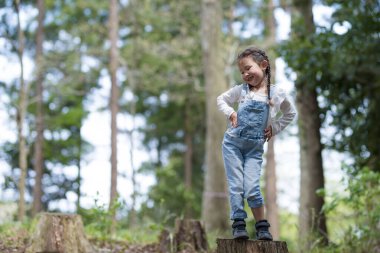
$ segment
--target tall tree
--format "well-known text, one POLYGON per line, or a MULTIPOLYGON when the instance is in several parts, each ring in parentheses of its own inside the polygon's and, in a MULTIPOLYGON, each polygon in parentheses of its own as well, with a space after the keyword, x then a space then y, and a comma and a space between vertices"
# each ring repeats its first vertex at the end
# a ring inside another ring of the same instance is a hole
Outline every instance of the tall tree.
POLYGON ((18 108, 17 115, 17 121, 19 152, 19 167, 21 172, 18 185, 19 191, 18 220, 22 221, 24 219, 26 210, 25 209, 25 198, 27 170, 27 161, 28 149, 26 144, 25 127, 25 119, 27 111, 28 97, 28 93, 29 85, 25 82, 24 77, 24 65, 23 61, 24 51, 24 33, 21 26, 20 7, 20 0, 16 0, 15 5, 17 16, 18 40, 18 44, 17 53, 20 65, 19 94, 18 108))
MULTIPOLYGON (((119 90, 117 78, 117 72, 119 64, 119 55, 117 43, 118 41, 119 24, 118 11, 118 0, 111 0, 109 3, 109 38, 110 44, 109 67, 109 72, 111 80, 111 90, 109 103, 111 114, 111 178, 110 201, 110 209, 113 205, 117 198, 117 178, 118 174, 117 161, 117 116, 119 108, 118 104, 119 96, 119 90)), ((113 221, 115 218, 115 214, 113 214, 113 221)))
POLYGON ((222 9, 221 2, 217 0, 202 0, 201 23, 201 37, 203 60, 203 71, 205 80, 206 98, 206 165, 203 200, 202 215, 207 230, 225 230, 228 226, 228 201, 226 191, 226 184, 224 168, 220 150, 220 145, 225 128, 219 126, 225 125, 226 120, 218 110, 217 112, 216 101, 217 96, 227 89, 228 85, 224 71, 222 36, 222 9))
POLYGON ((44 166, 43 153, 43 145, 44 139, 43 135, 44 129, 43 102, 43 71, 44 67, 43 58, 44 25, 45 11, 44 0, 37 0, 38 16, 38 26, 36 36, 36 53, 35 57, 36 61, 36 101, 37 105, 36 120, 36 138, 34 148, 34 169, 36 173, 35 176, 35 182, 33 192, 33 197, 32 216, 36 215, 36 214, 42 210, 42 178, 44 166))
POLYGON ((184 175, 184 182, 185 188, 189 191, 190 191, 192 187, 192 183, 193 159, 193 140, 191 118, 190 119, 191 113, 191 102, 189 98, 185 101, 184 121, 185 131, 184 141, 186 146, 186 149, 184 159, 185 168, 184 175))
MULTIPOLYGON (((326 243, 327 237, 326 217, 322 209, 324 203, 324 197, 317 194, 318 190, 324 188, 324 175, 322 159, 322 150, 320 129, 321 127, 320 109, 318 104, 316 88, 314 85, 308 83, 306 78, 302 77, 308 73, 297 73, 298 77, 295 83, 297 93, 296 98, 296 104, 299 114, 298 118, 300 143, 300 157, 301 175, 299 221, 299 231, 300 239, 307 239, 310 247, 311 239, 315 236, 321 237, 326 243)), ((315 34, 315 29, 312 10, 313 4, 313 0, 293 0, 292 27, 292 38, 296 40, 305 40, 309 34, 315 34)))
MULTIPOLYGON (((129 102, 128 110, 132 119, 132 123, 130 125, 130 130, 126 131, 130 140, 129 144, 130 148, 129 153, 131 158, 130 161, 131 178, 130 178, 132 190, 131 199, 132 200, 131 205, 128 216, 129 226, 134 227, 138 225, 137 217, 136 204, 138 194, 137 171, 135 164, 133 159, 135 150, 136 114, 136 99, 135 92, 138 81, 136 77, 138 72, 138 70, 136 66, 137 64, 138 47, 140 43, 139 38, 139 26, 137 18, 138 1, 134 0, 129 0, 126 11, 131 10, 126 17, 129 21, 130 18, 130 28, 132 32, 135 36, 131 38, 126 38, 129 40, 129 44, 133 53, 128 57, 128 61, 124 61, 123 56, 120 57, 122 62, 122 68, 125 69, 128 77, 127 80, 129 90, 133 96, 129 102)), ((124 104, 128 104, 128 103, 121 103, 124 104)))
MULTIPOLYGON (((274 151, 275 136, 268 142, 266 156, 265 181, 265 187, 266 209, 267 217, 271 225, 270 230, 274 240, 279 239, 280 234, 279 219, 277 200, 277 189, 276 184, 277 180, 276 173, 275 150, 274 151)), ((276 65, 275 64, 276 56, 274 52, 274 48, 276 44, 276 22, 274 12, 275 10, 273 0, 267 0, 264 6, 264 23, 266 28, 264 32, 266 37, 265 42, 266 40, 265 46, 269 56, 271 68, 271 75, 275 84, 276 65)))

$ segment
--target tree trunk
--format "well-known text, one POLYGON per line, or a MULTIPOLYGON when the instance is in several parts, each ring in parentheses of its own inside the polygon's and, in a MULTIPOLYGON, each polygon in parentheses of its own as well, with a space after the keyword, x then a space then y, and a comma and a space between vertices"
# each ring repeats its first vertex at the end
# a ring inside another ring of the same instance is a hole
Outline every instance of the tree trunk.
POLYGON ((192 173, 193 167, 192 160, 193 152, 192 131, 190 115, 191 113, 190 103, 191 103, 188 99, 185 105, 185 116, 184 114, 185 120, 185 127, 184 125, 185 131, 185 138, 184 136, 186 148, 185 155, 185 171, 184 184, 186 189, 190 191, 192 187, 192 173))
POLYGON ((217 248, 216 253, 289 253, 286 242, 276 241, 268 241, 246 240, 222 239, 217 239, 217 248))
POLYGON ((20 20, 20 0, 16 0, 15 5, 17 16, 18 24, 17 22, 18 30, 18 43, 17 54, 19 59, 20 65, 20 79, 19 98, 17 116, 18 141, 19 143, 19 167, 21 172, 19 182, 19 193, 18 220, 21 221, 24 219, 25 213, 25 188, 27 173, 27 154, 28 152, 26 144, 26 140, 24 130, 25 119, 27 111, 28 97, 28 85, 25 83, 24 78, 23 51, 24 53, 24 34, 21 27, 20 20))
MULTIPOLYGON (((131 130, 127 132, 130 142, 130 150, 131 182, 132 191, 131 198, 132 202, 131 204, 131 208, 128 215, 129 227, 135 227, 139 225, 138 220, 136 208, 136 202, 138 194, 137 189, 138 185, 136 180, 137 174, 137 170, 135 167, 134 160, 133 160, 135 148, 134 141, 134 135, 136 128, 136 101, 137 101, 134 97, 130 103, 130 115, 132 119, 131 130)), ((139 38, 138 34, 140 33, 139 26, 135 12, 131 12, 128 17, 131 21, 131 26, 132 34, 137 35, 130 40, 133 53, 131 58, 126 61, 122 58, 121 60, 122 64, 122 68, 126 69, 130 91, 133 94, 135 94, 138 83, 137 77, 139 71, 137 66, 138 62, 137 56, 139 51, 139 38)), ((131 10, 134 10, 138 8, 138 0, 130 0, 129 3, 131 10)))
POLYGON ((228 200, 226 192, 227 191, 224 167, 221 152, 221 143, 225 129, 226 121, 223 115, 217 110, 216 101, 217 96, 228 88, 226 77, 224 75, 224 69, 222 43, 221 35, 222 11, 221 2, 217 0, 203 0, 202 3, 201 29, 202 35, 203 71, 205 79, 206 95, 206 163, 205 178, 202 208, 202 218, 205 222, 206 230, 218 230, 222 231, 228 228, 229 224, 228 219, 228 200))
POLYGON ((26 249, 26 253, 34 253, 38 252, 45 253, 92 253, 96 252, 95 250, 88 241, 85 235, 82 221, 80 215, 50 213, 41 213, 38 223, 32 237, 31 245, 26 249))
MULTIPOLYGON (((319 106, 317 99, 317 94, 315 88, 303 82, 296 81, 297 96, 296 97, 296 103, 298 111, 299 127, 301 158, 300 162, 301 166, 300 208, 299 221, 299 229, 301 244, 307 242, 306 248, 310 246, 311 241, 315 241, 314 236, 322 237, 324 242, 327 242, 327 232, 325 216, 322 211, 322 207, 324 203, 324 198, 317 195, 316 191, 324 187, 324 178, 322 158, 322 149, 320 131, 321 123, 319 106)), ((292 23, 294 24, 301 19, 304 26, 301 33, 297 33, 294 31, 292 36, 301 38, 307 35, 315 32, 312 9, 312 0, 293 0, 294 11, 292 23)), ((301 76, 303 73, 296 73, 301 76)))
POLYGON ((135 105, 133 101, 131 111, 132 115, 132 129, 130 132, 130 158, 131 156, 130 162, 132 174, 131 177, 132 187, 132 191, 131 200, 132 198, 131 209, 129 215, 129 223, 130 227, 134 227, 138 226, 137 213, 136 209, 137 189, 136 175, 137 173, 134 163, 133 159, 134 155, 134 139, 135 119, 135 105))
POLYGON ((76 192, 77 196, 76 207, 77 212, 80 210, 81 206, 80 197, 81 199, 81 190, 82 178, 81 174, 82 170, 81 164, 82 152, 82 141, 81 128, 79 128, 78 149, 77 164, 78 172, 76 180, 77 187, 76 192))
POLYGON ((192 137, 191 133, 187 132, 186 131, 185 138, 186 149, 185 154, 185 188, 190 191, 192 187, 192 158, 193 150, 192 141, 192 137))
POLYGON ((44 68, 43 57, 44 26, 45 12, 44 0, 37 0, 38 12, 38 25, 36 39, 36 67, 37 71, 36 86, 36 104, 37 109, 36 122, 36 130, 37 134, 35 144, 34 162, 35 178, 35 182, 33 192, 33 196, 32 217, 42 210, 42 178, 44 166, 43 155, 43 143, 44 139, 43 134, 44 130, 43 97, 43 70, 44 68))
POLYGON ((279 217, 278 212, 277 197, 277 193, 276 180, 277 182, 276 173, 275 155, 274 150, 274 143, 275 139, 273 137, 268 143, 266 158, 265 182, 265 188, 266 208, 267 218, 270 222, 271 225, 270 230, 274 240, 278 240, 280 235, 279 217))
MULTIPOLYGON (((118 103, 119 91, 117 81, 117 71, 119 63, 119 58, 117 45, 118 37, 118 0, 110 0, 109 5, 110 10, 109 21, 109 38, 111 46, 110 49, 110 54, 109 69, 111 80, 110 108, 111 114, 111 178, 110 201, 110 209, 114 204, 117 199, 117 157, 117 125, 118 103)), ((115 227, 115 213, 113 213, 113 219, 112 231, 115 227)))
MULTIPOLYGON (((130 133, 129 131, 130 143, 130 163, 132 174, 131 173, 132 191, 131 199, 132 199, 130 214, 129 215, 130 227, 134 227, 138 226, 136 206, 137 190, 137 180, 136 182, 137 171, 135 167, 133 158, 134 156, 134 135, 135 129, 136 105, 134 101, 131 102, 131 107, 132 127, 130 133)), ((135 87, 135 80, 133 76, 133 73, 130 73, 130 80, 131 92, 134 93, 135 87)))
MULTIPOLYGON (((274 239, 278 239, 280 235, 279 216, 278 212, 277 197, 277 189, 276 184, 277 180, 276 175, 276 166, 274 148, 275 138, 273 138, 268 142, 266 158, 265 181, 265 189, 266 207, 267 219, 269 220, 271 225, 270 230, 274 239)), ((275 82, 276 66, 275 62, 276 56, 274 52, 273 53, 273 48, 276 44, 276 23, 274 13, 274 5, 273 0, 269 0, 267 6, 267 13, 265 21, 265 25, 267 30, 266 42, 269 59, 272 59, 270 63, 271 69, 271 74, 274 84, 275 82)))
MULTIPOLYGON (((184 183, 186 191, 190 192, 192 189, 192 184, 193 162, 193 129, 191 119, 191 98, 187 98, 185 103, 184 126, 185 131, 184 136, 184 140, 186 147, 184 158, 184 183)), ((184 207, 184 218, 190 218, 193 216, 192 211, 192 202, 187 202, 184 207)))
POLYGON ((324 188, 324 180, 322 160, 322 147, 320 141, 320 134, 319 129, 320 123, 316 92, 308 89, 306 84, 302 84, 305 87, 297 89, 297 106, 299 113, 299 128, 301 151, 301 175, 299 225, 300 239, 314 240, 310 236, 320 236, 327 241, 327 232, 325 216, 322 210, 324 203, 324 198, 316 194, 318 189, 324 188))

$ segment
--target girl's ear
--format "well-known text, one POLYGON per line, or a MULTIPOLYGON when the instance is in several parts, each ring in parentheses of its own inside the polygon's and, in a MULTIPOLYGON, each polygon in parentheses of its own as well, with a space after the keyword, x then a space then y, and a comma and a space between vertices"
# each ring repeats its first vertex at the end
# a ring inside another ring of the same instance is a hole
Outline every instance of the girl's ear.
POLYGON ((264 71, 268 66, 269 64, 267 60, 263 60, 260 64, 260 69, 261 67, 264 71))

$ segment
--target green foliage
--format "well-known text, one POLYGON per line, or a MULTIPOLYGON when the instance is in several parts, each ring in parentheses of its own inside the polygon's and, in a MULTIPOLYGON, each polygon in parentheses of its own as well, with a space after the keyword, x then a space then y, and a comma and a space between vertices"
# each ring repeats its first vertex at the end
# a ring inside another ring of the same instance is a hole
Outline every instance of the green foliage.
POLYGON ((334 105, 331 109, 334 119, 332 123, 338 127, 336 137, 331 144, 339 150, 352 152, 356 160, 358 169, 367 166, 374 170, 379 170, 380 166, 378 157, 379 153, 379 147, 377 142, 373 139, 380 134, 378 129, 371 127, 380 117, 378 108, 380 87, 379 69, 378 60, 380 56, 379 50, 377 48, 380 40, 377 35, 380 31, 380 21, 379 16, 380 5, 378 1, 369 2, 355 1, 337 1, 336 5, 337 9, 333 16, 334 20, 333 27, 340 24, 345 25, 348 29, 346 33, 342 34, 336 34, 333 30, 326 32, 325 37, 331 41, 330 82, 323 82, 322 89, 328 90, 327 98, 330 103, 334 105), (350 10, 355 10, 352 14, 350 10))
POLYGON ((380 190, 380 173, 364 168, 357 172, 352 168, 346 170, 348 177, 341 182, 346 186, 345 192, 341 193, 328 194, 326 203, 324 209, 328 218, 328 228, 330 236, 330 246, 314 248, 312 252, 316 253, 321 252, 356 252, 360 253, 369 252, 375 252, 376 247, 380 244, 380 190))
MULTIPOLYGON (((45 27, 44 56, 41 67, 44 75, 44 132, 45 140, 43 149, 45 164, 43 186, 43 204, 46 210, 50 202, 66 198, 67 192, 71 191, 79 193, 80 179, 69 176, 67 172, 73 167, 80 168, 80 163, 85 161, 84 156, 91 151, 92 146, 81 137, 81 130, 82 124, 88 113, 85 105, 92 90, 98 86, 98 80, 100 76, 101 61, 95 60, 88 66, 85 60, 94 56, 100 57, 104 50, 98 50, 104 42, 103 37, 98 35, 106 32, 105 26, 100 25, 105 23, 104 12, 105 2, 99 1, 66 1, 64 5, 58 1, 45 1, 46 11, 45 27)), ((34 146, 36 117, 35 88, 34 74, 25 78, 27 83, 31 84, 27 118, 29 155, 28 160, 29 174, 27 184, 28 191, 31 196, 33 183, 33 153, 34 146)), ((33 57, 35 44, 35 35, 36 15, 26 15, 30 21, 26 27, 26 56, 33 57)), ((18 95, 17 81, 4 85, 5 94, 8 95, 9 101, 6 106, 13 121, 16 116, 16 103, 18 95)), ((11 168, 18 168, 18 152, 17 142, 8 142, 4 147, 2 156, 6 158, 11 168)), ((14 47, 16 38, 12 35, 15 24, 10 22, 12 13, 8 11, 1 12, 3 24, 2 28, 7 30, 7 42, 14 47)), ((5 187, 16 189, 17 171, 12 170, 7 173, 6 177, 12 180, 7 180, 5 187)), ((24 3, 20 5, 24 11, 36 10, 36 2, 24 3)))
MULTIPOLYGON (((346 189, 342 192, 337 192, 333 193, 320 190, 319 193, 324 195, 326 201, 323 210, 327 217, 327 222, 329 237, 329 244, 325 246, 318 243, 318 239, 314 238, 309 238, 311 245, 310 253, 345 253, 353 252, 357 253, 374 252, 380 243, 380 177, 380 173, 364 168, 358 171, 352 168, 345 171, 348 176, 343 179, 341 183, 346 189)), ((299 251, 299 245, 306 242, 304 238, 300 239, 298 236, 298 219, 297 215, 282 211, 280 214, 280 232, 281 236, 280 240, 286 241, 288 246, 289 252, 295 252, 299 251)))
POLYGON ((289 252, 296 252, 298 249, 298 242, 299 244, 298 237, 299 233, 298 228, 298 216, 285 210, 280 210, 280 236, 281 234, 280 240, 288 242, 287 243, 287 244, 289 252))
POLYGON ((122 213, 125 208, 125 203, 119 197, 110 208, 104 204, 99 204, 99 200, 95 199, 94 207, 88 209, 80 208, 78 212, 81 216, 85 227, 86 234, 94 240, 100 241, 104 243, 108 242, 109 243, 113 241, 120 241, 137 244, 146 244, 156 242, 159 234, 163 228, 163 227, 160 223, 142 222, 136 227, 132 227, 126 222, 128 218, 121 215, 116 215, 121 217, 116 223, 115 231, 111 234, 112 225, 112 221, 114 214, 122 213))
POLYGON ((147 215, 160 224, 162 224, 162 228, 169 226, 173 226, 175 218, 183 217, 190 214, 194 218, 199 218, 201 210, 200 204, 201 202, 202 182, 197 182, 192 186, 198 190, 186 190, 183 181, 183 162, 182 157, 176 156, 171 157, 167 166, 158 169, 156 174, 157 178, 157 184, 152 187, 148 194, 149 200, 141 206, 141 215, 147 215))
POLYGON ((351 249, 356 249, 355 252, 367 252, 373 250, 380 245, 380 199, 380 173, 365 168, 356 174, 349 170, 348 188, 349 195, 341 200, 352 209, 352 218, 354 223, 347 232, 344 238, 346 250, 351 249))
MULTIPOLYGON (((82 216, 85 227, 85 231, 90 235, 100 240, 105 241, 113 239, 114 236, 111 230, 113 225, 113 218, 117 212, 117 211, 121 209, 124 204, 120 199, 116 199, 113 204, 109 207, 104 204, 98 204, 99 200, 95 198, 95 206, 90 209, 81 209, 78 213, 82 216)), ((118 230, 119 223, 115 223, 116 227, 115 230, 118 230)))
POLYGON ((142 224, 137 227, 128 228, 120 229, 116 234, 116 238, 130 243, 139 244, 143 244, 156 243, 158 238, 161 231, 161 230, 156 229, 154 225, 150 224, 142 224))
POLYGON ((380 118, 379 104, 380 84, 380 68, 378 62, 380 55, 378 48, 380 41, 378 34, 380 30, 379 1, 332 1, 324 1, 334 8, 331 26, 326 28, 318 27, 315 34, 301 36, 283 44, 280 53, 294 72, 303 74, 297 77, 296 86, 304 82, 318 91, 320 105, 322 109, 320 116, 324 120, 325 126, 335 126, 335 133, 325 140, 327 146, 342 152, 348 152, 355 158, 355 167, 359 169, 366 166, 374 170, 380 170, 379 148, 377 138, 380 134, 379 129, 373 127, 380 118), (339 26, 347 31, 338 31, 339 26))

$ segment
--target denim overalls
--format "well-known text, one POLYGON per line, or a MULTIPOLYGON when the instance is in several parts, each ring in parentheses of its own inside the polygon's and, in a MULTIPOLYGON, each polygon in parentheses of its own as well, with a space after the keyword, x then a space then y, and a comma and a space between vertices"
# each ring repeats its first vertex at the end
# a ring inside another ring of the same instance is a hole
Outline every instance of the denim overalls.
POLYGON ((265 142, 264 130, 267 124, 269 112, 269 104, 265 102, 253 100, 248 96, 249 92, 248 84, 246 84, 242 90, 237 113, 237 118, 238 126, 235 128, 231 126, 227 130, 224 136, 222 147, 223 156, 227 179, 229 191, 231 212, 230 215, 231 220, 238 219, 243 219, 247 218, 247 214, 244 209, 244 199, 247 199, 249 207, 254 208, 261 207, 264 203, 260 190, 260 180, 263 150, 263 146, 265 142))

